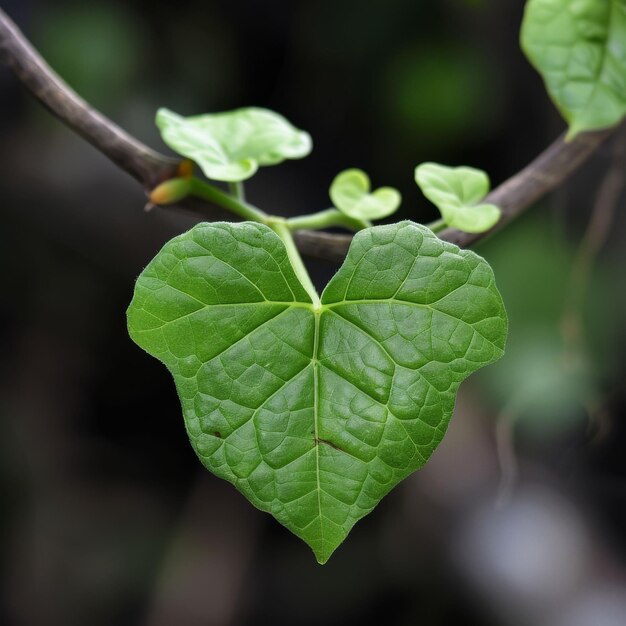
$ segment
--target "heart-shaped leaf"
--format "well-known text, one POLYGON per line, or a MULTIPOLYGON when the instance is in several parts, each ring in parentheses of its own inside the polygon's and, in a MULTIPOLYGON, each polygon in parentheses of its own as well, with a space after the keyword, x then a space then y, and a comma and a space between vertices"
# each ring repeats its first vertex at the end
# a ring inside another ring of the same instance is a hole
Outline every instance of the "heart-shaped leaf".
POLYGON ((218 476, 232 482, 256 507, 268 512, 312 547, 320 563, 325 562, 359 519, 368 514, 395 485, 424 464, 443 437, 451 415, 459 385, 470 373, 502 356, 508 324, 490 266, 477 255, 440 240, 427 228, 408 222, 366 229, 355 236, 344 264, 325 289, 319 306, 315 307, 291 267, 283 241, 266 226, 247 222, 202 224, 168 242, 139 277, 128 313, 129 331, 134 341, 166 365, 175 379, 190 440, 202 463, 218 476))
POLYGON ((370 192, 371 187, 370 180, 366 173, 358 169, 350 169, 342 172, 334 179, 331 185, 329 194, 334 206, 346 215, 357 219, 372 220, 381 219, 395 213, 401 202, 401 195, 396 189, 389 187, 382 187, 371 193, 370 192))
POLYGON ((312 142, 308 133, 298 130, 282 116, 270 110, 250 107, 222 113, 183 117, 166 109, 160 109, 157 114, 156 122, 165 143, 178 153, 196 162, 208 178, 221 181, 238 182, 249 178, 255 174, 259 166, 275 165, 287 159, 298 159, 306 156, 311 152, 312 142))
POLYGON ((479 204, 489 191, 490 187, 490 182, 486 173, 480 170, 468 167, 461 167, 453 168, 433 163, 424 163, 415 169, 415 180, 426 197, 438 207, 444 220, 448 226, 470 233, 479 233, 487 231, 497 223, 501 215, 500 209, 492 204, 479 204))
POLYGON ((626 114, 626 0, 528 0, 521 35, 522 48, 530 61, 543 77, 549 94, 570 126, 569 139, 583 131, 606 128, 617 124, 626 114))

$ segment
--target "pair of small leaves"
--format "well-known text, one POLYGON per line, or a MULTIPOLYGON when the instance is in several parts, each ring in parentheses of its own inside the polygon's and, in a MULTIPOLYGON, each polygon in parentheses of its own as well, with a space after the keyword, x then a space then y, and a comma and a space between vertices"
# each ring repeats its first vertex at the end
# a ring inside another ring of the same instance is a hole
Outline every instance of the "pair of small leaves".
POLYGON ((140 346, 163 362, 174 376, 190 441, 203 464, 216 475, 233 483, 255 506, 269 513, 311 546, 320 564, 326 561, 359 519, 368 514, 395 485, 422 466, 441 441, 452 413, 459 384, 471 373, 502 356, 507 330, 506 314, 489 265, 477 255, 440 240, 427 228, 408 222, 365 229, 355 236, 344 264, 323 291, 320 306, 314 306, 291 266, 283 240, 263 224, 202 224, 168 242, 139 277, 128 313, 129 333, 140 346))
POLYGON ((183 117, 166 109, 160 109, 157 114, 156 122, 165 143, 178 153, 196 162, 208 178, 219 181, 240 182, 253 176, 260 166, 276 165, 287 159, 298 159, 307 156, 312 151, 312 141, 308 133, 297 129, 281 115, 267 109, 248 107, 229 112, 183 117))
POLYGON ((626 0, 528 0, 521 35, 522 48, 531 62, 541 74, 551 97, 570 126, 569 139, 581 132, 611 127, 621 121, 626 114, 626 0))
POLYGON ((449 226, 470 233, 478 233, 485 232, 494 226, 500 218, 501 210, 493 204, 480 203, 490 191, 490 182, 486 173, 480 170, 468 167, 461 167, 453 168, 433 163, 426 163, 417 167, 415 171, 415 180, 426 197, 438 207, 445 223, 449 226))
POLYGON ((389 216, 396 212, 401 203, 401 195, 396 189, 389 187, 382 187, 370 193, 371 187, 370 180, 366 173, 358 169, 350 169, 342 172, 332 181, 329 194, 334 206, 349 217, 366 220, 378 220, 389 216))
MULTIPOLYGON (((452 168, 432 163, 426 163, 416 168, 415 179, 425 196, 438 207, 446 224, 465 232, 478 233, 487 231, 497 223, 501 215, 501 211, 496 205, 479 202, 489 193, 490 183, 487 174, 483 171, 467 167, 452 168)), ((370 193, 370 179, 364 172, 357 169, 351 169, 343 172, 334 179, 330 189, 330 195, 334 205, 345 214, 356 219, 373 220, 391 216, 401 204, 401 194, 391 187, 384 187, 370 193)))

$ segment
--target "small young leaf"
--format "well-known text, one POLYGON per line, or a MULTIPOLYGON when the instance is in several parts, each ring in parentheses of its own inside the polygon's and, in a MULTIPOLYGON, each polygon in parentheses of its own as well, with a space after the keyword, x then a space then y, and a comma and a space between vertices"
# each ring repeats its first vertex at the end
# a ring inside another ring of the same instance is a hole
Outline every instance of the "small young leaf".
POLYGON ((381 219, 395 213, 401 202, 401 195, 397 190, 390 187, 384 187, 370 193, 371 186, 369 178, 366 173, 358 169, 350 169, 340 173, 332 182, 329 193, 331 199, 335 207, 345 214, 353 218, 369 220, 381 219))
POLYGON ((427 228, 408 222, 366 229, 355 236, 345 262, 323 292, 320 307, 314 307, 291 267, 283 241, 264 224, 202 224, 168 242, 139 277, 128 313, 129 332, 134 341, 165 364, 175 379, 190 440, 202 463, 216 475, 233 483, 254 505, 273 516, 312 547, 320 564, 326 561, 359 519, 368 514, 395 485, 422 466, 442 439, 452 413, 458 387, 469 374, 502 356, 507 330, 506 314, 489 265, 477 255, 440 240, 427 228))
POLYGON ((530 61, 543 77, 550 96, 570 126, 569 139, 583 131, 606 128, 617 124, 626 114, 626 0, 528 0, 521 32, 522 48, 530 61))
POLYGON ((160 109, 157 113, 156 122, 165 143, 178 153, 196 162, 208 178, 221 181, 238 182, 249 178, 255 174, 259 166, 275 165, 287 159, 298 159, 306 156, 311 152, 312 142, 308 133, 298 130, 280 115, 269 110, 258 108, 244 108, 229 112, 183 117, 166 109, 160 109))
POLYGON ((497 223, 501 215, 501 210, 493 204, 479 204, 489 191, 490 187, 489 179, 486 173, 480 170, 468 167, 461 167, 453 168, 433 163, 424 163, 416 168, 415 173, 416 182, 426 197, 437 206, 441 213, 443 219, 448 226, 470 233, 479 233, 487 231, 497 223))

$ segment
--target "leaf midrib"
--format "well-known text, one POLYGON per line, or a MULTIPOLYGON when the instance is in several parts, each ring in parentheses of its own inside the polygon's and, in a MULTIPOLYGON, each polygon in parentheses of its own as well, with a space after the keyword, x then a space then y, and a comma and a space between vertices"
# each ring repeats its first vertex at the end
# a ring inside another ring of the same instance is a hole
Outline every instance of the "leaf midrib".
MULTIPOLYGON (((609 8, 606 23, 606 35, 600 47, 601 59, 599 65, 599 70, 595 74, 595 78, 592 90, 584 105, 577 109, 581 115, 586 115, 597 93, 606 71, 606 66, 608 54, 608 45, 613 33, 613 29, 615 24, 615 12, 617 4, 616 0, 609 0, 609 8)), ((575 109, 569 110, 558 102, 556 103, 569 124, 573 123, 573 117, 575 109)), ((557 92, 560 96, 565 88, 568 78, 566 75, 566 79, 554 87, 549 87, 550 91, 557 92)), ((540 68, 540 63, 532 62, 540 68)), ((577 18, 573 17, 575 23, 577 18)), ((546 44, 543 44, 544 49, 546 44)))
POLYGON ((606 33, 604 44, 601 48, 601 59, 599 72, 597 74, 596 79, 591 94, 582 110, 586 113, 591 105, 598 91, 599 86, 602 82, 605 75, 608 55, 609 41, 611 40, 613 28, 615 23, 614 17, 617 4, 616 0, 609 0, 609 11, 607 16, 606 33))
POLYGON ((314 385, 313 407, 314 429, 314 434, 315 440, 314 444, 316 459, 316 476, 317 490, 318 510, 320 522, 320 540, 323 548, 324 542, 324 528, 322 511, 321 494, 320 459, 319 417, 318 413, 319 403, 319 361, 318 356, 320 331, 321 307, 312 307, 314 318, 314 342, 312 358, 314 385))
MULTIPOLYGON (((311 363, 313 370, 313 399, 314 441, 316 472, 316 484, 321 548, 323 553, 326 542, 324 535, 324 521, 326 517, 323 512, 321 497, 324 491, 322 487, 320 463, 320 450, 321 444, 319 416, 319 370, 322 365, 319 360, 320 338, 320 324, 322 315, 326 312, 333 312, 346 322, 354 323, 338 313, 337 308, 350 305, 385 304, 403 305, 436 311, 456 319, 456 317, 434 307, 441 299, 430 303, 419 303, 400 299, 395 297, 397 290, 393 297, 351 300, 346 299, 317 306, 311 303, 296 301, 274 301, 268 300, 214 304, 205 303, 195 298, 202 307, 184 316, 189 316, 208 308, 254 307, 263 306, 285 307, 277 315, 283 314, 292 309, 303 309, 308 310, 314 315, 314 336, 311 363)), ((382 344, 367 331, 359 326, 360 330, 365 333, 390 356, 382 344)), ((257 331, 271 320, 266 320, 253 329, 237 342, 257 331)), ((293 377, 286 384, 301 374, 305 367, 293 377)), ((407 282, 405 278, 398 290, 407 282)), ((423 458, 420 452, 416 449, 416 454, 423 458)), ((351 380, 345 379, 349 384, 354 384, 351 380)), ((402 420, 398 420, 401 425, 405 427, 402 420)), ((388 405, 380 403, 388 409, 388 405)), ((451 294, 447 292, 446 297, 451 294)))

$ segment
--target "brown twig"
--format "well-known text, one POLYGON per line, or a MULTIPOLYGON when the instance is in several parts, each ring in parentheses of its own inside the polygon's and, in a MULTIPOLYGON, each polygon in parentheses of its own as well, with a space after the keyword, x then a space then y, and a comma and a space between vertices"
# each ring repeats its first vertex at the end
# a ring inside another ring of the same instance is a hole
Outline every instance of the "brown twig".
POLYGON ((80 135, 117 165, 140 182, 147 188, 152 188, 161 181, 175 174, 179 161, 160 154, 146 146, 123 130, 102 114, 93 108, 70 88, 49 66, 10 18, 0 9, 0 60, 7 65, 30 92, 46 107, 72 130, 80 135))
POLYGON ((499 206, 502 210, 502 218, 494 228, 486 233, 472 234, 450 229, 443 230, 438 236, 462 247, 466 247, 487 236, 501 229, 540 199, 557 188, 585 162, 616 129, 605 130, 580 134, 573 141, 565 142, 565 133, 553 143, 526 167, 496 188, 486 197, 485 201, 499 206))
MULTIPOLYGON (((128 134, 86 103, 50 68, 6 14, 0 8, 0 59, 11 68, 19 79, 34 96, 70 128, 82 136, 122 169, 138 180, 147 188, 173 175, 178 165, 177 161, 156 152, 128 134)), ((613 131, 609 130, 585 133, 567 144, 562 136, 536 158, 532 163, 491 192, 486 201, 496 204, 503 210, 503 218, 496 227, 487 233, 471 234, 448 228, 439 234, 441 238, 463 247, 470 245, 504 226, 535 203, 539 199, 556 188, 587 160, 613 131)), ((308 231, 296 234, 296 242, 301 252, 309 256, 336 261, 344 259, 352 236, 308 231)), ((208 204, 194 202, 193 206, 183 203, 186 209, 200 210, 207 219, 221 219, 224 212, 208 204)))

